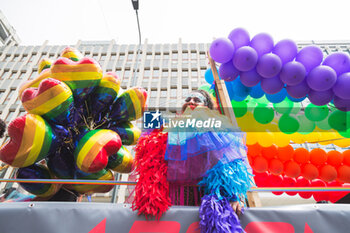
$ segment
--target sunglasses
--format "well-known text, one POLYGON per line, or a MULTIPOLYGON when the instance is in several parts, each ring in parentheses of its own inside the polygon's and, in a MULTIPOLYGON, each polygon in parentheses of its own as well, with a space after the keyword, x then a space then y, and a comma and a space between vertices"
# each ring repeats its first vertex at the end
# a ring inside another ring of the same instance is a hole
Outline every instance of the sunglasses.
POLYGON ((187 97, 185 100, 186 103, 190 102, 193 98, 193 101, 196 103, 203 103, 205 102, 201 99, 197 97, 187 97))

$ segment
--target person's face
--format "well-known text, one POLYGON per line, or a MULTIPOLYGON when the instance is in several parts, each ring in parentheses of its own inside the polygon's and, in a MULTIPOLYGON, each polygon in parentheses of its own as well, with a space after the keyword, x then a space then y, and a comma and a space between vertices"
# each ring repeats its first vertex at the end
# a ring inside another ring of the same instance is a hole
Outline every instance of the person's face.
POLYGON ((186 98, 182 108, 183 113, 185 111, 187 107, 190 107, 193 111, 196 107, 201 106, 205 106, 205 102, 204 101, 205 97, 198 93, 194 94, 196 95, 191 95, 186 98))

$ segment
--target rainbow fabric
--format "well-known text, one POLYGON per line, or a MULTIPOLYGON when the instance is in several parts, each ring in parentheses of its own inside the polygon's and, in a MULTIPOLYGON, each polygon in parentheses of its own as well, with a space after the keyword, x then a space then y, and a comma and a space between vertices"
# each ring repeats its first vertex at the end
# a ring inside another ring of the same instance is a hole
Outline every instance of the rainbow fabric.
POLYGON ((69 122, 68 118, 73 107, 73 95, 71 91, 67 85, 57 80, 49 78, 42 81, 38 89, 33 88, 29 88, 23 91, 22 98, 22 102, 23 106, 28 113, 40 115, 47 120, 52 120, 58 123, 64 124, 69 122))
POLYGON ((14 167, 25 167, 33 164, 38 161, 42 159, 47 155, 49 151, 53 149, 55 137, 49 124, 40 116, 31 114, 27 114, 16 119, 9 124, 8 128, 8 132, 10 139, 7 143, 2 146, 0 150, 0 159, 6 163, 14 167))
POLYGON ((74 152, 74 155, 77 167, 84 172, 89 173, 97 172, 101 170, 107 166, 109 156, 117 153, 121 146, 121 141, 119 135, 111 130, 102 129, 98 130, 92 130, 85 134, 79 142, 74 152))
POLYGON ((123 121, 121 122, 128 121, 132 121, 142 117, 143 112, 145 107, 145 103, 147 98, 147 94, 145 90, 141 88, 134 87, 134 88, 129 89, 120 95, 115 103, 112 108, 110 118, 111 118, 115 121, 123 121))
POLYGON ((122 146, 119 151, 115 154, 109 157, 109 159, 107 167, 114 171, 121 173, 130 173, 132 170, 134 161, 132 156, 130 152, 123 146, 122 146))

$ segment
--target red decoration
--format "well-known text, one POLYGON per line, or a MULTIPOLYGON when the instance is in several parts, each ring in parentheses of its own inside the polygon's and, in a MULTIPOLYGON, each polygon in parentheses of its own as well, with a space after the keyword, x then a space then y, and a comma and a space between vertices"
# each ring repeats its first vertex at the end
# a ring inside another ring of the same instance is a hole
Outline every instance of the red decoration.
POLYGON ((336 151, 332 150, 334 151, 329 151, 327 154, 327 163, 335 167, 336 167, 340 166, 343 161, 343 154, 338 151, 336 151))
POLYGON ((286 163, 285 168, 285 172, 284 170, 286 176, 294 178, 299 176, 301 172, 301 168, 300 167, 297 163, 293 161, 290 161, 286 163))
POLYGON ((268 160, 270 160, 276 157, 278 152, 277 151, 277 147, 274 145, 273 145, 269 147, 262 148, 262 153, 261 151, 262 156, 268 160))
POLYGON ((304 148, 297 148, 294 152, 293 156, 294 160, 295 161, 300 164, 304 164, 309 162, 310 158, 310 156, 309 151, 304 148))
POLYGON ((253 158, 260 155, 262 151, 262 147, 257 143, 253 145, 249 145, 248 148, 247 154, 252 156, 253 158))
POLYGON ((252 167, 253 167, 254 171, 259 172, 257 173, 261 173, 267 171, 268 166, 268 162, 267 161, 264 157, 260 156, 259 156, 254 159, 252 167))
MULTIPOLYGON (((298 177, 296 180, 296 186, 299 187, 309 187, 311 184, 311 182, 302 177, 298 177)), ((305 199, 309 199, 312 195, 312 192, 298 192, 299 196, 305 199)))
POLYGON ((328 182, 334 181, 337 177, 337 171, 333 166, 329 165, 324 165, 319 171, 320 177, 323 181, 328 182))
POLYGON ((344 165, 343 165, 338 168, 338 180, 341 182, 346 183, 350 183, 350 166, 344 165))
POLYGON ((254 172, 254 178, 255 182, 258 187, 265 187, 269 186, 267 182, 269 176, 267 172, 260 173, 254 172))
POLYGON ((285 147, 279 147, 278 150, 278 158, 282 161, 287 161, 291 159, 292 159, 294 151, 293 147, 290 145, 289 145, 285 147))
POLYGON ((312 164, 305 164, 302 169, 302 173, 301 174, 304 178, 308 180, 312 180, 318 177, 319 175, 319 174, 318 170, 316 166, 312 164))
POLYGON ((315 149, 313 149, 310 153, 310 159, 311 163, 317 166, 324 165, 327 160, 327 154, 323 149, 317 148, 315 149))
MULTIPOLYGON (((294 178, 288 177, 284 177, 283 182, 284 187, 295 187, 296 185, 296 179, 294 178)), ((293 196, 297 194, 297 192, 286 192, 287 195, 293 196)))
MULTIPOLYGON (((327 192, 319 191, 320 192, 315 192, 314 191, 313 196, 315 200, 315 201, 319 202, 320 201, 328 201, 329 199, 328 193, 327 192)), ((323 181, 319 179, 318 179, 311 181, 311 186, 314 187, 326 187, 326 183, 323 181)))
POLYGON ((343 157, 343 163, 346 165, 350 166, 350 150, 347 150, 342 153, 343 157))
MULTIPOLYGON (((283 177, 280 175, 270 175, 268 179, 269 179, 269 183, 270 185, 268 186, 275 187, 279 187, 283 186, 283 177)), ((271 192, 276 195, 280 195, 284 193, 282 192, 271 192)))
POLYGON ((278 159, 273 159, 269 161, 269 170, 272 174, 277 175, 283 174, 282 173, 284 169, 284 166, 282 162, 278 159))

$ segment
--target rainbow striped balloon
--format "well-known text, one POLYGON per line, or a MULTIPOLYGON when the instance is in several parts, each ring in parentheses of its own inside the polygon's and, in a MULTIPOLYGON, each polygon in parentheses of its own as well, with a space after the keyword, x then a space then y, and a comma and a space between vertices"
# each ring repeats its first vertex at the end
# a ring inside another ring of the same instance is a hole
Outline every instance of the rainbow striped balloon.
POLYGON ((41 116, 32 114, 27 114, 17 118, 10 123, 8 127, 8 133, 10 140, 3 145, 0 150, 0 160, 14 167, 26 167, 33 164, 38 161, 46 157, 50 151, 55 150, 56 146, 56 137, 53 132, 50 126, 41 116))
POLYGON ((77 49, 70 47, 66 47, 62 52, 60 56, 63 57, 67 58, 73 61, 78 61, 83 58, 83 56, 77 49))
POLYGON ((109 157, 107 168, 109 168, 114 171, 121 173, 130 173, 133 169, 134 160, 133 157, 129 151, 123 146, 122 146, 118 152, 118 153, 113 155, 109 157))
MULTIPOLYGON (((120 87, 120 82, 121 82, 118 76, 113 72, 108 72, 103 75, 103 77, 99 85, 94 92, 91 99, 91 111, 93 116, 99 116, 108 109, 108 108, 115 100, 117 98, 120 87)), ((94 119, 98 119, 98 117, 96 118, 94 119)))
POLYGON ((106 167, 108 162, 108 157, 118 152, 121 146, 121 140, 118 134, 111 130, 103 129, 99 129, 97 130, 92 130, 86 133, 80 140, 74 152, 74 156, 76 163, 77 167, 82 171, 88 173, 94 173, 99 171, 106 167))
POLYGON ((39 64, 38 69, 38 73, 40 74, 43 70, 50 69, 51 65, 52 65, 52 61, 49 59, 42 59, 39 64))
POLYGON ((25 89, 32 87, 39 87, 39 85, 41 82, 43 80, 51 77, 51 73, 50 69, 46 69, 42 71, 38 77, 25 83, 21 86, 20 85, 18 96, 20 100, 22 98, 22 94, 25 89))
POLYGON ((90 95, 99 84, 102 77, 102 70, 100 66, 94 59, 90 58, 83 58, 77 62, 71 60, 63 57, 56 60, 53 64, 51 68, 51 77, 64 82, 69 86, 72 91, 74 95, 74 100, 80 102, 78 101, 84 100, 90 95))
POLYGON ((121 123, 116 123, 108 128, 116 132, 117 132, 121 139, 123 145, 135 145, 141 134, 141 130, 130 122, 123 122, 121 123))
POLYGON ((73 95, 69 87, 64 83, 54 79, 50 78, 43 80, 40 84, 38 88, 28 88, 23 91, 22 98, 22 102, 23 106, 28 113, 36 114, 42 116, 44 119, 52 121, 59 124, 64 125, 71 122, 70 114, 73 109, 73 95))
MULTIPOLYGON (((64 186, 69 189, 74 190, 81 194, 90 193, 105 193, 110 191, 115 186, 111 185, 102 185, 79 184, 75 185, 68 185, 64 186)), ((108 169, 104 169, 96 173, 89 173, 77 172, 76 175, 76 179, 85 180, 110 180, 110 181, 114 180, 114 177, 112 172, 108 169)))
POLYGON ((126 121, 132 121, 140 118, 143 114, 145 108, 145 104, 147 99, 147 94, 144 88, 134 87, 132 88, 127 90, 119 96, 116 102, 114 103, 109 117, 114 121, 118 122, 119 121, 125 122, 126 121))
MULTIPOLYGON (((21 168, 19 168, 16 175, 17 179, 52 179, 54 178, 47 167, 41 164, 34 164, 32 165, 27 167, 21 168)), ((51 184, 45 183, 47 184, 39 183, 20 183, 21 187, 22 187, 27 191, 39 197, 50 197, 52 196, 60 189, 61 185, 59 184, 51 184)))

